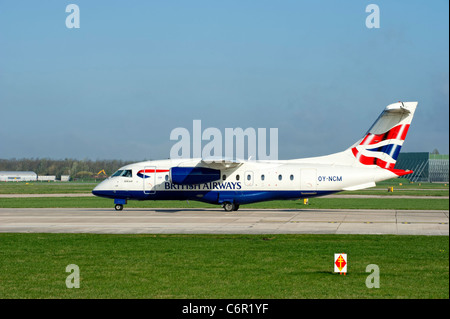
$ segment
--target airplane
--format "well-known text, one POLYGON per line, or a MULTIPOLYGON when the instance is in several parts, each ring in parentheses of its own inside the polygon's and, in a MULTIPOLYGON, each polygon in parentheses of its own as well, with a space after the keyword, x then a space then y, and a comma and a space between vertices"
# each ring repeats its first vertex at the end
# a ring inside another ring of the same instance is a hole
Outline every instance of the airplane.
POLYGON ((324 156, 300 159, 252 161, 210 158, 173 159, 139 162, 122 167, 93 189, 92 193, 97 196, 114 199, 115 209, 120 212, 128 200, 192 200, 221 205, 227 211, 237 211, 242 204, 274 200, 295 200, 327 195, 342 191, 351 191, 374 187, 377 182, 413 173, 414 171, 395 169, 395 164, 413 118, 418 102, 399 102, 388 105, 363 137, 344 151, 324 156))

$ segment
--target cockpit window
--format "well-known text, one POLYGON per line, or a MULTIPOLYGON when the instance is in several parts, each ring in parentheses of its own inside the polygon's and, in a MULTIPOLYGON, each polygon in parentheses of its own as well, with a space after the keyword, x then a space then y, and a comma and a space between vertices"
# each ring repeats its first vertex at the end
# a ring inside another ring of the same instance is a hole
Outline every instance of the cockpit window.
POLYGON ((115 172, 112 176, 113 177, 121 176, 121 175, 123 172, 123 170, 119 170, 115 172))
POLYGON ((132 170, 125 170, 121 176, 126 177, 132 177, 132 170))
POLYGON ((115 172, 112 176, 113 177, 121 176, 122 177, 132 177, 132 170, 119 170, 115 172))

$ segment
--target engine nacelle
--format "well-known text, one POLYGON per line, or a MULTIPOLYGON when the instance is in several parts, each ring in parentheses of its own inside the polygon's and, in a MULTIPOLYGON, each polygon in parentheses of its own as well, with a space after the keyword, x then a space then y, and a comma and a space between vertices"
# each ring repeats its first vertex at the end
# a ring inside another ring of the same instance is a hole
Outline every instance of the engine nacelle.
POLYGON ((172 183, 177 184, 185 185, 186 184, 200 184, 215 181, 220 179, 220 170, 202 167, 172 167, 170 170, 170 174, 172 183))

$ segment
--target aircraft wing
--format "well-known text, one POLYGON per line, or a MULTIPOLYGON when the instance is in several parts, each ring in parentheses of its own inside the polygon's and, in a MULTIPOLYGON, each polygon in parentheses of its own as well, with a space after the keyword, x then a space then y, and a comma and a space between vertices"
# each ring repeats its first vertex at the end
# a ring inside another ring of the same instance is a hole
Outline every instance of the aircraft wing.
POLYGON ((221 170, 231 169, 235 169, 244 163, 235 160, 219 159, 197 159, 180 163, 178 166, 172 167, 170 169, 170 178, 173 183, 182 185, 189 184, 195 184, 206 183, 216 181, 221 179, 221 170))
POLYGON ((202 159, 199 164, 199 166, 206 167, 214 169, 218 169, 223 170, 228 169, 237 168, 243 164, 243 162, 236 160, 219 158, 215 159, 216 158, 212 158, 208 159, 202 159))
POLYGON ((180 167, 201 167, 222 170, 237 168, 245 163, 242 161, 232 159, 220 158, 204 158, 202 159, 189 159, 184 162, 179 163, 177 166, 180 167))

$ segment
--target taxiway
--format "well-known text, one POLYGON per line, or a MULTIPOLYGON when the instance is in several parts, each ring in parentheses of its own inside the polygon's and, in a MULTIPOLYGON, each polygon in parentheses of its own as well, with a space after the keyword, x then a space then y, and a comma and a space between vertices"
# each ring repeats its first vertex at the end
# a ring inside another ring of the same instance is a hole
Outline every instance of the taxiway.
POLYGON ((279 234, 379 234, 418 235, 449 235, 449 211, 400 210, 315 210, 309 209, 295 210, 283 209, 279 210, 265 209, 242 209, 237 212, 225 212, 222 208, 212 209, 146 209, 128 208, 118 213, 112 209, 99 208, 0 208, 0 232, 39 233, 97 233, 120 234, 138 234, 142 233, 175 234, 279 234))

